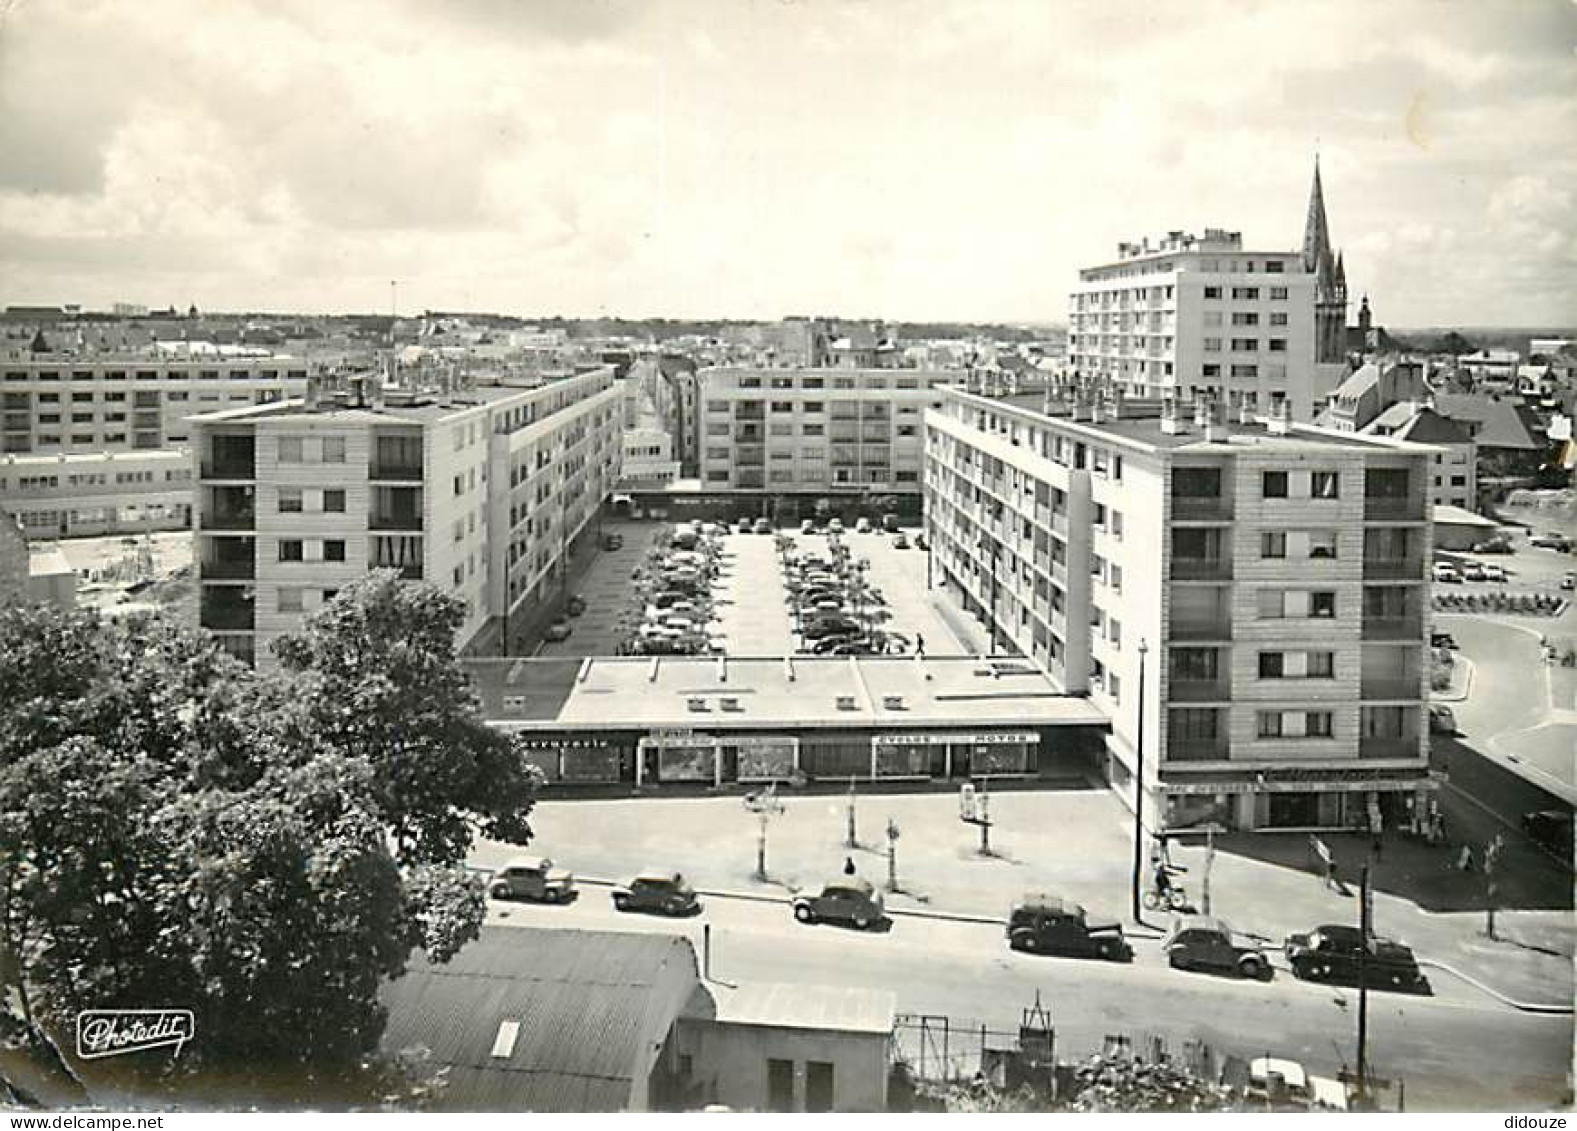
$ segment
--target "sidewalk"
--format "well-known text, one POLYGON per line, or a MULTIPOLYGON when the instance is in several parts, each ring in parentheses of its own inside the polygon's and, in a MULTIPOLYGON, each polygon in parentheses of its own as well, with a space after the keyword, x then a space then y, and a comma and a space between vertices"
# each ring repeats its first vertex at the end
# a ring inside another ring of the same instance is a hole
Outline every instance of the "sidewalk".
MULTIPOLYGON (((1024 891, 1047 891, 1082 903, 1094 914, 1128 917, 1132 860, 1131 825, 1126 810, 1105 791, 1026 791, 990 795, 992 856, 980 856, 978 830, 959 821, 956 796, 939 794, 861 795, 855 803, 859 849, 844 849, 848 801, 839 794, 785 795, 786 812, 770 821, 767 843, 768 884, 753 879, 759 824, 736 797, 648 798, 635 805, 625 801, 544 801, 532 818, 539 835, 531 848, 582 874, 623 879, 645 866, 679 869, 699 888, 776 896, 823 883, 853 858, 859 873, 881 885, 887 876, 885 828, 890 817, 898 824, 898 877, 904 892, 889 898, 892 911, 923 910, 1000 920, 1024 891)), ((1411 944, 1421 956, 1459 968, 1513 999, 1532 1002, 1570 1001, 1572 994, 1573 923, 1569 875, 1562 882, 1551 862, 1514 844, 1507 848, 1503 903, 1525 910, 1500 912, 1501 942, 1483 937, 1483 877, 1448 869, 1446 851, 1388 836, 1375 871, 1375 920, 1378 931, 1411 944), (1417 899, 1441 910, 1424 911, 1417 899)), ((1325 888, 1303 834, 1258 833, 1219 837, 1211 880, 1212 912, 1273 941, 1320 924, 1357 922, 1357 863, 1369 850, 1370 838, 1338 833, 1328 838, 1349 886, 1345 895, 1325 888)), ((1196 904, 1201 902, 1203 845, 1173 846, 1173 861, 1189 869, 1178 878, 1196 904)), ((505 845, 482 845, 472 862, 495 867, 515 851, 505 845)), ((1165 915, 1149 914, 1154 925, 1164 925, 1165 915)))

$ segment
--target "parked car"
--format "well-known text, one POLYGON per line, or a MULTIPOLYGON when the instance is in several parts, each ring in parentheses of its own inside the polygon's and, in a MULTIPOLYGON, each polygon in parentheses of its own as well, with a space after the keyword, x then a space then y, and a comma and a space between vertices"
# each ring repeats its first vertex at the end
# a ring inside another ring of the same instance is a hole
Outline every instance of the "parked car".
POLYGON ((895 513, 889 512, 882 515, 881 522, 882 529, 886 532, 891 533, 895 533, 900 529, 899 516, 895 513))
POLYGON ((623 545, 623 535, 616 532, 607 532, 602 535, 601 540, 601 546, 604 551, 615 551, 621 549, 623 545))
POLYGON ((1090 919, 1082 906, 1043 893, 1033 893, 1025 896, 1012 907, 1005 934, 1012 950, 1076 957, 1094 957, 1114 961, 1129 961, 1132 957, 1132 950, 1118 921, 1090 919))
POLYGON ((1482 564, 1472 561, 1465 561, 1460 568, 1460 572, 1464 581, 1473 582, 1482 582, 1488 580, 1482 564))
POLYGON ((698 913, 701 906, 693 889, 679 872, 660 869, 649 869, 640 873, 625 885, 613 888, 611 895, 613 906, 620 911, 647 912, 675 916, 698 913))
POLYGON ((770 519, 762 517, 755 520, 753 524, 753 532, 756 534, 772 534, 774 531, 774 527, 770 519))
POLYGON ((825 883, 819 895, 800 895, 795 897, 792 903, 793 914, 799 922, 809 924, 822 921, 847 923, 858 929, 865 930, 880 925, 885 919, 883 897, 866 878, 855 876, 840 876, 825 883))
POLYGON ((858 645, 863 638, 857 634, 850 633, 832 635, 815 640, 809 644, 808 650, 811 654, 822 655, 834 654, 837 649, 852 645, 858 645))
POLYGON ((893 548, 902 550, 910 548, 911 543, 905 533, 899 532, 890 540, 893 548))
POLYGON ((1438 562, 1433 565, 1432 575, 1434 581, 1445 583, 1461 583, 1463 579, 1462 575, 1455 566, 1447 562, 1438 562))
POLYGON ((1429 728, 1431 733, 1452 734, 1459 733, 1452 709, 1448 706, 1441 704, 1431 704, 1429 710, 1429 728))
POLYGON ((551 624, 544 632, 544 640, 551 642, 560 642, 566 640, 571 636, 572 630, 571 626, 566 620, 560 620, 551 624))
POLYGON ((1441 632, 1431 632, 1430 644, 1431 648, 1441 648, 1455 650, 1459 647, 1453 636, 1449 633, 1441 632))
POLYGON ((738 519, 735 527, 738 533, 751 533, 753 526, 753 519, 747 515, 738 519))
POLYGON ((1362 970, 1362 977, 1370 988, 1388 988, 1417 992, 1427 991, 1428 985, 1410 948, 1399 942, 1373 936, 1366 940, 1360 928, 1347 925, 1322 925, 1306 933, 1288 935, 1284 945, 1284 954, 1295 976, 1305 980, 1357 984, 1362 970))
POLYGON ((1234 972, 1251 979, 1268 978, 1273 971, 1265 952, 1257 942, 1235 931, 1221 919, 1200 915, 1178 916, 1160 946, 1170 965, 1177 969, 1212 969, 1234 972))
POLYGON ((819 616, 806 622, 802 627, 802 635, 808 640, 818 640, 836 634, 853 634, 860 631, 861 625, 851 618, 834 614, 819 616))
POLYGON ((490 897, 496 900, 523 900, 537 902, 566 903, 575 896, 575 887, 572 874, 567 870, 555 866, 550 858, 543 857, 517 857, 493 874, 489 887, 490 897))
POLYGON ((1259 1057, 1250 1062, 1245 1097, 1255 1105, 1273 1111, 1349 1111, 1348 1087, 1343 1080, 1309 1074, 1301 1063, 1283 1058, 1259 1057))
POLYGON ((1509 555, 1515 551, 1509 540, 1503 536, 1497 536, 1485 541, 1477 543, 1472 546, 1472 552, 1482 554, 1509 555))
POLYGON ((1542 846, 1555 852, 1568 861, 1573 857, 1573 813, 1569 810, 1546 810, 1523 814, 1521 821, 1522 828, 1530 838, 1542 846))
POLYGON ((1505 569, 1500 565, 1491 563, 1482 563, 1482 568, 1484 575, 1484 580, 1496 583, 1507 583, 1508 575, 1505 569))
POLYGON ((1569 553, 1571 549, 1571 540, 1559 532, 1545 532, 1547 533, 1532 536, 1529 541, 1530 546, 1555 550, 1562 553, 1569 553))
POLYGON ((827 528, 830 533, 844 533, 844 526, 840 518, 834 517, 829 520, 827 528))
POLYGON ((872 522, 868 516, 861 516, 857 519, 855 529, 857 533, 870 533, 874 532, 874 527, 872 522))
POLYGON ((811 518, 804 518, 800 524, 800 532, 807 535, 816 533, 817 529, 815 520, 811 518))
POLYGON ((566 604, 566 612, 568 616, 573 617, 581 616, 587 610, 587 603, 583 596, 577 594, 570 597, 566 604))

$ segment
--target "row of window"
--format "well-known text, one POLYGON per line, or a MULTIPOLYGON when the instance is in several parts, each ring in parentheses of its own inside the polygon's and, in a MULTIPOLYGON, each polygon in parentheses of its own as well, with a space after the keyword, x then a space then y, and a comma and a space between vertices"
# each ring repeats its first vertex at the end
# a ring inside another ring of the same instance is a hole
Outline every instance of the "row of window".
MULTIPOLYGON (((1259 300, 1261 288, 1256 286, 1235 286, 1230 288, 1230 297, 1235 300, 1259 300)), ((1283 301, 1288 299, 1288 288, 1284 286, 1273 286, 1268 288, 1268 298, 1273 301, 1283 301)), ((1218 286, 1206 286, 1203 290, 1203 297, 1208 300, 1218 300, 1223 298, 1224 287, 1218 286)))
MULTIPOLYGON (((136 380, 157 380, 161 379, 188 380, 194 377, 199 380, 218 381, 223 376, 219 370, 202 370, 194 373, 188 370, 138 370, 133 373, 136 380)), ((4 382, 17 383, 31 380, 53 382, 65 379, 62 371, 52 370, 19 371, 7 370, 4 374, 4 382)), ((123 381, 128 379, 128 370, 107 370, 102 372, 86 371, 71 371, 68 376, 70 381, 123 381)), ((280 380, 281 371, 271 370, 231 370, 227 375, 229 380, 280 380)), ((306 370, 290 370, 283 373, 285 380, 306 380, 306 370)))
MULTIPOLYGON (((344 513, 346 509, 346 492, 342 489, 311 490, 310 494, 316 505, 312 513, 344 513)), ((301 487, 279 487, 278 492, 278 512, 283 513, 306 513, 305 505, 309 492, 301 487)))
MULTIPOLYGON (((1230 342, 1230 351, 1235 352, 1259 352, 1261 348, 1261 340, 1256 338, 1232 338, 1230 342)), ((1270 352, 1287 352, 1287 338, 1271 338, 1264 341, 1264 349, 1270 352)), ((1202 349, 1206 352, 1222 352, 1224 340, 1218 337, 1205 337, 1202 341, 1202 349)))
MULTIPOLYGON (((1335 654, 1330 651, 1261 651, 1256 658, 1259 679, 1335 679, 1335 654)), ((1174 681, 1215 682, 1221 675, 1221 652, 1214 648, 1173 648, 1171 655, 1171 677, 1174 681)))
MULTIPOLYGON (((838 376, 831 377, 774 375, 770 379, 769 388, 777 390, 819 390, 829 387, 836 390, 852 390, 859 388, 874 390, 885 390, 889 388, 900 390, 917 390, 922 386, 918 377, 895 377, 890 385, 886 376, 866 375, 861 382, 852 377, 838 376)), ((763 379, 758 376, 739 376, 737 380, 737 387, 743 389, 763 389, 763 379)))

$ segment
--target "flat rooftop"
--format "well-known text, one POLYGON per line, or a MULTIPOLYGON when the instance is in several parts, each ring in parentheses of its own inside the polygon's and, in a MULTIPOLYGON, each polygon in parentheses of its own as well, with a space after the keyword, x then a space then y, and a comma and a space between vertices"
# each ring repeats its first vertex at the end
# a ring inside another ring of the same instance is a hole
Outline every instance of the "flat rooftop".
POLYGON ((481 659, 464 662, 490 721, 536 729, 615 730, 649 728, 757 729, 763 727, 880 727, 1106 725, 1107 717, 1084 698, 1066 694, 1027 661, 969 657, 809 657, 613 657, 579 660, 481 659), (704 701, 704 709, 693 708, 691 700, 704 701))

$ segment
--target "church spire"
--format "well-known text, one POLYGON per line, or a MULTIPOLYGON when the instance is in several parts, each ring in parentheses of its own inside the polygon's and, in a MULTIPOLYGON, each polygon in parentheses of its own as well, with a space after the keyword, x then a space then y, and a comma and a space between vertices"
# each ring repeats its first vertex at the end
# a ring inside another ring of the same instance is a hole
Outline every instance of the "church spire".
POLYGON ((1318 155, 1316 155, 1311 189, 1307 213, 1302 254, 1306 270, 1312 273, 1318 273, 1322 265, 1330 262, 1330 241, 1322 188, 1318 155))

